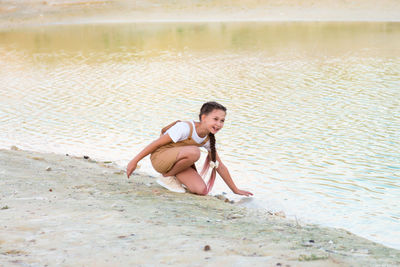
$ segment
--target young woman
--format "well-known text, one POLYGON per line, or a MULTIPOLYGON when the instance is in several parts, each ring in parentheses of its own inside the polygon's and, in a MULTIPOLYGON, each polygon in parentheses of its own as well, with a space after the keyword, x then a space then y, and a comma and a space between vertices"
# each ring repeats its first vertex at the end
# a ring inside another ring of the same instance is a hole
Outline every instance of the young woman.
POLYGON ((151 162, 155 170, 163 175, 156 180, 159 184, 168 189, 175 192, 185 192, 183 185, 192 193, 203 195, 207 195, 211 190, 215 180, 216 172, 218 172, 230 189, 236 194, 248 196, 253 195, 252 193, 247 191, 238 189, 234 183, 227 168, 222 162, 215 148, 215 134, 223 128, 226 114, 226 108, 220 104, 215 102, 208 102, 202 105, 199 116, 199 122, 182 122, 178 121, 164 128, 160 137, 147 146, 135 157, 130 161, 127 167, 127 174, 128 178, 136 168, 139 161, 151 153, 151 162), (194 164, 200 157, 200 152, 199 147, 205 147, 209 152, 202 171, 198 173, 194 164), (211 166, 212 169, 210 179, 206 185, 202 177, 211 166))

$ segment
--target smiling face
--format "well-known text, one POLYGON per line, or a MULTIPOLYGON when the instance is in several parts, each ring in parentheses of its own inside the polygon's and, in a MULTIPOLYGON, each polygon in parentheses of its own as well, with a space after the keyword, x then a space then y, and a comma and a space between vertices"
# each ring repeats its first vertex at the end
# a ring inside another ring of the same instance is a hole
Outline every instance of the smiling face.
POLYGON ((201 121, 205 126, 210 133, 215 134, 221 129, 223 128, 225 120, 226 112, 222 110, 218 109, 214 109, 214 110, 207 114, 203 114, 201 117, 201 121))

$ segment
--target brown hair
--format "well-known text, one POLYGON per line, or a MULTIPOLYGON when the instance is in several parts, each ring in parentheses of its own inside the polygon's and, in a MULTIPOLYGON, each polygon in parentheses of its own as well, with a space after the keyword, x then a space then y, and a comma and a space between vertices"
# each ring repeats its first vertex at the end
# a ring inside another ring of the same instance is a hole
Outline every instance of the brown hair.
MULTIPOLYGON (((211 152, 210 154, 211 158, 207 157, 202 170, 201 172, 201 176, 202 176, 207 173, 208 170, 210 165, 210 161, 216 162, 216 150, 215 146, 216 142, 215 135, 211 133, 209 133, 210 145, 211 152)), ((221 110, 225 112, 226 112, 227 109, 222 105, 216 102, 212 101, 211 102, 207 102, 203 104, 200 110, 199 118, 200 122, 201 120, 202 115, 207 115, 213 111, 216 110, 221 110)), ((210 192, 214 183, 216 174, 216 168, 213 168, 210 178, 207 184, 207 193, 210 192)))

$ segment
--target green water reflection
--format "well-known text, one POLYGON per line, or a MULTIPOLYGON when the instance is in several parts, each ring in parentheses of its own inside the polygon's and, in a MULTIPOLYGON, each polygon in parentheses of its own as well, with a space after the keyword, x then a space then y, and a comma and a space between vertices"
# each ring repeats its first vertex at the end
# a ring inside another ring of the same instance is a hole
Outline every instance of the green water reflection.
POLYGON ((210 50, 214 51, 227 50, 260 49, 269 50, 273 53, 292 48, 300 49, 312 52, 319 49, 327 50, 334 53, 348 50, 352 51, 370 47, 385 46, 385 51, 380 51, 389 54, 400 46, 400 23, 394 23, 305 23, 282 23, 184 23, 124 24, 51 26, 47 27, 26 29, 0 33, 0 44, 4 47, 11 46, 37 53, 62 50, 71 51, 91 51, 95 50, 113 52, 117 52, 125 50, 140 51, 158 51, 173 50, 182 51, 186 49, 195 50, 210 50))

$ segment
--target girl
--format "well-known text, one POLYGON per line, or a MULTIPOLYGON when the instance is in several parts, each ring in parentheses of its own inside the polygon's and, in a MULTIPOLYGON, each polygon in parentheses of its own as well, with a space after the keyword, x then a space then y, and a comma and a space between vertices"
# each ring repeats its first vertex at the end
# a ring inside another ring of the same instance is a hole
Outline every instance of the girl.
POLYGON ((185 192, 182 183, 192 193, 200 195, 206 195, 211 191, 217 171, 230 189, 236 194, 248 196, 254 195, 250 192, 238 189, 234 183, 226 166, 223 164, 216 151, 215 144, 215 134, 223 128, 226 114, 226 108, 220 104, 215 102, 208 102, 202 105, 199 116, 200 122, 176 122, 165 127, 162 131, 161 136, 146 147, 134 158, 129 163, 127 167, 127 174, 128 178, 136 168, 139 161, 151 153, 151 162, 156 171, 163 175, 156 182, 169 190, 176 192, 185 192), (205 147, 209 152, 202 171, 198 173, 194 164, 200 157, 200 146, 205 147), (207 186, 201 176, 208 172, 210 166, 212 170, 207 186))

